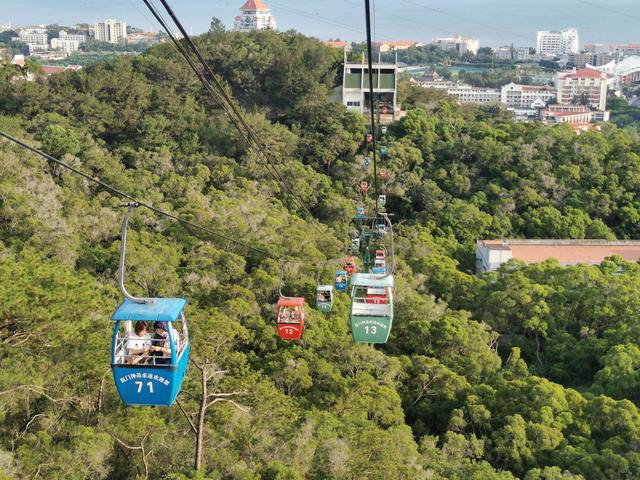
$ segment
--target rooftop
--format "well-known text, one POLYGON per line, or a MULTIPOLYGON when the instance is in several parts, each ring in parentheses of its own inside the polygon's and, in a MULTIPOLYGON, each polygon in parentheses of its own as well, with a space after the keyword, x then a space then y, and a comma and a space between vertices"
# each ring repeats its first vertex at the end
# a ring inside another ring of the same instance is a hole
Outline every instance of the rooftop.
POLYGON ((591 78, 598 79, 605 79, 609 76, 607 74, 594 69, 588 68, 584 68, 567 74, 563 77, 569 77, 573 79, 591 78))
POLYGON ((240 10, 247 10, 251 11, 264 10, 269 10, 269 9, 268 5, 261 0, 247 0, 240 8, 240 10))
POLYGON ((512 258, 516 258, 528 263, 535 263, 554 258, 562 264, 576 264, 580 263, 591 264, 600 264, 605 258, 615 255, 619 255, 625 260, 632 262, 640 261, 640 240, 619 240, 615 241, 603 240, 567 240, 533 239, 529 240, 521 239, 496 239, 479 241, 479 245, 491 250, 511 250, 512 258))
POLYGON ((383 45, 392 46, 413 46, 418 44, 418 42, 414 41, 384 41, 382 42, 375 42, 376 47, 377 46, 383 45))

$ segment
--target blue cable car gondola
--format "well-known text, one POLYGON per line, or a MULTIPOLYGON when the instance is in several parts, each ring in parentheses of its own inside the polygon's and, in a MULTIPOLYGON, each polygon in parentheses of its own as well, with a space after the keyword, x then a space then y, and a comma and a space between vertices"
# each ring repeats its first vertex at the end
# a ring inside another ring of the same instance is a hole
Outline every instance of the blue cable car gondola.
POLYGON ((129 218, 138 204, 132 202, 124 205, 129 206, 122 225, 122 237, 119 270, 119 286, 125 298, 111 318, 115 321, 111 350, 111 365, 117 390, 123 402, 127 405, 171 406, 175 401, 180 391, 187 368, 190 348, 189 336, 184 311, 187 301, 181 298, 138 298, 129 294, 124 286, 127 228, 129 218), (150 324, 155 331, 152 338, 146 331, 150 324))
POLYGON ((346 292, 347 291, 348 283, 348 275, 346 271, 342 270, 340 271, 336 271, 335 284, 337 292, 338 291, 342 292, 346 292))
POLYGON ((171 406, 179 393, 187 368, 190 347, 184 314, 186 300, 179 298, 156 298, 153 303, 138 303, 125 299, 111 317, 115 322, 112 344, 112 368, 117 390, 124 403, 128 405, 144 405, 171 406), (149 352, 144 352, 140 355, 130 354, 131 349, 128 345, 135 336, 132 332, 132 323, 139 321, 165 325, 166 339, 159 342, 169 346, 170 352, 162 352, 162 346, 158 344, 158 340, 149 340, 149 352), (174 325, 174 322, 182 322, 182 335, 174 325), (126 337, 122 332, 127 332, 126 337))

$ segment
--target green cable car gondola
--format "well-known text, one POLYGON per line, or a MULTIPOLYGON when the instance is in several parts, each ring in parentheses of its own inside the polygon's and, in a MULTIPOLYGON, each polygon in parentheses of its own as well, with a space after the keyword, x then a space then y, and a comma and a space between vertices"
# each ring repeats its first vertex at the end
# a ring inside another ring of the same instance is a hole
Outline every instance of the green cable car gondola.
POLYGON ((317 285, 317 295, 316 308, 321 312, 326 313, 330 313, 333 307, 333 285, 317 285))
POLYGON ((393 319, 393 290, 394 282, 393 275, 382 276, 374 274, 356 273, 351 280, 352 286, 350 316, 350 323, 352 335, 355 342, 366 343, 386 343, 392 327, 393 319))
POLYGON ((334 286, 330 284, 320 284, 323 271, 328 264, 337 260, 333 260, 327 260, 319 267, 317 275, 316 302, 316 308, 321 312, 326 313, 330 313, 333 307, 334 293, 334 286))

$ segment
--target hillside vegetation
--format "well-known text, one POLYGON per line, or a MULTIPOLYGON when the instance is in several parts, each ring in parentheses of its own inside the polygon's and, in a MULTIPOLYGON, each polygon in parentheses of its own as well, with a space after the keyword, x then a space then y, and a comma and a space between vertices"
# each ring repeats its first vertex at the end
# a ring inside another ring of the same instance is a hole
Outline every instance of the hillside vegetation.
POLYGON ((22 81, 15 66, 0 69, 0 128, 141 199, 237 239, 293 259, 283 291, 306 296, 308 321, 304 345, 278 341, 274 320, 280 264, 273 259, 138 208, 130 224, 128 283, 133 295, 187 297, 193 360, 179 400, 182 408, 125 408, 116 395, 110 371, 111 314, 121 300, 116 281, 123 209, 110 193, 4 140, 0 144, 0 479, 116 479, 353 480, 438 479, 481 480, 640 479, 640 267, 613 257, 597 267, 561 267, 554 261, 528 267, 512 261, 498 273, 474 276, 474 241, 489 237, 638 238, 640 231, 640 137, 637 130, 605 126, 602 132, 575 135, 571 127, 513 123, 509 117, 455 104, 439 93, 403 86, 402 95, 409 114, 389 128, 388 210, 394 214, 397 259, 395 320, 389 343, 382 348, 353 344, 347 324, 348 296, 341 293, 331 315, 313 310, 317 263, 345 254, 361 178, 366 120, 326 100, 340 73, 341 53, 299 34, 265 32, 246 35, 219 31, 197 38, 200 46, 247 113, 248 120, 268 146, 281 172, 321 225, 304 216, 285 195, 169 45, 161 45, 138 57, 121 57, 34 82, 22 81), (217 401, 204 412, 201 470, 194 471, 196 434, 186 417, 195 422, 204 385, 217 401))

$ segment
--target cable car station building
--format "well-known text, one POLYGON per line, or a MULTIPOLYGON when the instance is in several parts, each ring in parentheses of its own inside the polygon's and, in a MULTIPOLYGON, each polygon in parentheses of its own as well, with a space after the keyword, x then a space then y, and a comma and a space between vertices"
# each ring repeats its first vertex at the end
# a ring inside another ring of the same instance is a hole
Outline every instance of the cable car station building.
MULTIPOLYGON (((400 113, 397 104, 397 85, 398 67, 397 63, 382 63, 380 60, 372 65, 373 70, 374 98, 378 105, 380 124, 390 123, 400 118, 400 113)), ((345 52, 342 93, 343 104, 351 111, 356 111, 365 116, 370 115, 369 102, 369 76, 368 66, 364 54, 359 62, 348 61, 345 52)))

